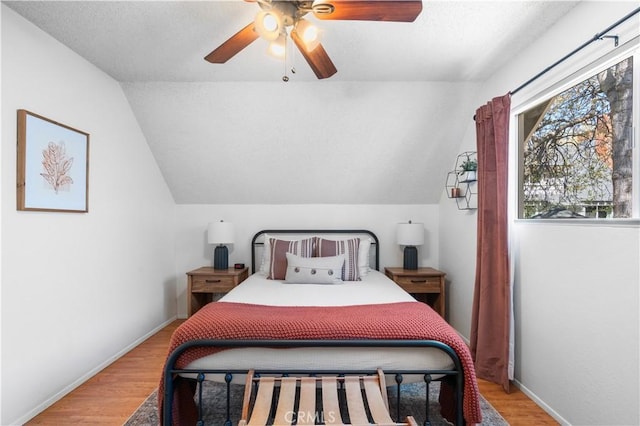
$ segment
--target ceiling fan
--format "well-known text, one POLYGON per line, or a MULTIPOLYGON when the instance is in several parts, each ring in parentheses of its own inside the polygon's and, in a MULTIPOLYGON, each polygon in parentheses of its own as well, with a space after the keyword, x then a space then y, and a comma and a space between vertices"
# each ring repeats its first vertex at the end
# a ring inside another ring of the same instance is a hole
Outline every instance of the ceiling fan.
POLYGON ((257 0, 244 0, 257 3, 261 9, 254 20, 206 56, 206 60, 212 63, 224 63, 261 36, 270 42, 271 52, 284 51, 286 44, 287 28, 292 26, 289 35, 319 80, 328 78, 338 71, 318 39, 318 31, 312 23, 302 17, 310 13, 320 20, 347 20, 413 22, 422 10, 422 0, 257 0))

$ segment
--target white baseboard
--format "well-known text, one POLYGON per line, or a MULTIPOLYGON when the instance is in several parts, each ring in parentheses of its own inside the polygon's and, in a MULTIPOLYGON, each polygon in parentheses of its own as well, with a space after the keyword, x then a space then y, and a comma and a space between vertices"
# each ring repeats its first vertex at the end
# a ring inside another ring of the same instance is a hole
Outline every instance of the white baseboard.
POLYGON ((96 367, 85 374, 72 383, 65 387, 55 394, 16 420, 7 424, 9 425, 22 425, 33 418, 58 401, 79 386, 130 351, 147 339, 177 319, 175 315, 166 321, 115 354, 96 367))
POLYGON ((542 400, 538 396, 517 380, 512 381, 516 387, 532 400, 546 412, 558 422, 562 425, 571 425, 571 424, 542 400))
MULTIPOLYGON (((539 406, 547 413, 562 425, 569 425, 571 424, 558 413, 549 406, 534 393, 521 383, 517 380, 514 379, 512 383, 521 391, 535 403, 539 406)), ((459 333, 460 337, 464 340, 467 345, 470 345, 470 341, 464 336, 459 333)))

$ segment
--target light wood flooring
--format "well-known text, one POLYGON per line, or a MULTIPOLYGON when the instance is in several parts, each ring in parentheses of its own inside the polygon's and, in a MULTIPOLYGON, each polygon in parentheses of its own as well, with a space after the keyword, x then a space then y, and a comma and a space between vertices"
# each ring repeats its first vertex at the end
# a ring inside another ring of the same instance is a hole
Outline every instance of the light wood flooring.
MULTIPOLYGON (((27 425, 68 425, 72 424, 93 425, 122 425, 158 385, 171 334, 182 321, 178 319, 148 339, 27 423, 27 425)), ((558 423, 521 392, 515 388, 510 394, 506 394, 499 385, 479 380, 480 393, 490 402, 511 425, 535 426, 557 425, 558 423)))

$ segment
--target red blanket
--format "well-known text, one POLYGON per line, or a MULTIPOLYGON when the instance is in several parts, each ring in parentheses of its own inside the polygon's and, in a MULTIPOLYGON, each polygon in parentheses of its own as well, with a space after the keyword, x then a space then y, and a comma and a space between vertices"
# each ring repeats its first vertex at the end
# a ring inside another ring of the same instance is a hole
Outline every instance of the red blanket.
MULTIPOLYGON (((278 339, 300 340, 305 339, 330 340, 349 339, 379 339, 436 340, 447 344, 458 354, 464 369, 464 395, 463 406, 465 419, 468 424, 481 423, 481 414, 479 396, 474 367, 468 347, 451 326, 429 307, 423 303, 407 302, 339 307, 276 307, 226 302, 217 302, 208 304, 180 326, 174 333, 171 339, 169 354, 181 344, 194 339, 243 339, 247 340, 278 339)), ((223 350, 220 348, 194 348, 184 353, 178 360, 175 367, 182 368, 198 358, 223 350)), ((194 401, 183 395, 174 395, 174 424, 185 424, 177 420, 176 411, 193 412, 192 407, 176 407, 176 402, 194 401)), ((158 405, 162 419, 163 380, 161 380, 158 405)))

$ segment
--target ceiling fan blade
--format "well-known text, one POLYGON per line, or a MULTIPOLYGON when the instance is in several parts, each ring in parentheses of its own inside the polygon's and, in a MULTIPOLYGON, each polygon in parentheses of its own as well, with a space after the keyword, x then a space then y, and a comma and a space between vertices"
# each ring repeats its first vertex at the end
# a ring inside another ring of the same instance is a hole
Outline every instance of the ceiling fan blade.
POLYGON ((330 77, 338 71, 321 44, 319 44, 311 51, 307 51, 304 43, 296 31, 291 31, 291 37, 303 56, 314 72, 318 79, 322 79, 330 77))
POLYGON ((252 22, 246 26, 206 56, 204 59, 212 63, 224 63, 250 44, 259 37, 258 33, 254 30, 254 22, 252 22))
POLYGON ((314 14, 318 19, 329 20, 353 20, 378 21, 413 22, 422 10, 422 0, 323 0, 322 2, 314 4, 314 8, 324 3, 333 5, 334 9, 332 13, 322 13, 317 10, 314 14))

